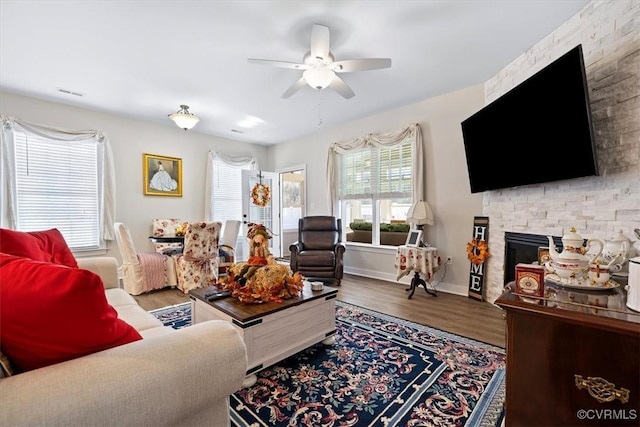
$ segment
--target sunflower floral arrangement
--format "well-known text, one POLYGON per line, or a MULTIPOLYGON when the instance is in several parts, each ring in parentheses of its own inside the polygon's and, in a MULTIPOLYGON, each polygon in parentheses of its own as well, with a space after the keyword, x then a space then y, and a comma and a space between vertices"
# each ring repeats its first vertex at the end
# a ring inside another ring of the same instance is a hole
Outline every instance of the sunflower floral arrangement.
POLYGON ((474 239, 468 242, 466 247, 468 260, 469 259, 473 265, 477 265, 481 264, 488 259, 490 255, 487 243, 483 240, 478 239, 474 239))
POLYGON ((250 241, 250 255, 247 262, 236 263, 229 268, 227 276, 219 279, 219 284, 226 290, 230 291, 232 296, 242 302, 249 303, 279 302, 298 296, 303 288, 303 276, 298 272, 292 274, 288 266, 276 263, 268 248, 268 241, 272 236, 263 224, 249 223, 247 236, 250 241))

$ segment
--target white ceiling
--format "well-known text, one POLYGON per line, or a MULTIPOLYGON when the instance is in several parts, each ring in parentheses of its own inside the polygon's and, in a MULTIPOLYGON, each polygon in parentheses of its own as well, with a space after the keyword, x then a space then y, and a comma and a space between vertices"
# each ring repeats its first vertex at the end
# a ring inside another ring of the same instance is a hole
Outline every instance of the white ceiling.
POLYGON ((0 0, 0 89, 11 92, 171 126, 179 130, 166 116, 185 104, 202 120, 192 131, 236 140, 269 145, 317 132, 321 118, 323 127, 330 127, 486 81, 584 7, 588 0, 322 1, 182 1, 164 0, 20 1, 0 0), (330 27, 330 48, 337 60, 371 57, 392 58, 392 66, 388 69, 339 74, 357 95, 347 101, 329 88, 319 92, 307 87, 285 100, 280 95, 301 76, 301 71, 246 63, 249 57, 300 62, 309 48, 311 27, 315 22, 330 27), (81 97, 59 93, 59 88, 85 94, 81 97))

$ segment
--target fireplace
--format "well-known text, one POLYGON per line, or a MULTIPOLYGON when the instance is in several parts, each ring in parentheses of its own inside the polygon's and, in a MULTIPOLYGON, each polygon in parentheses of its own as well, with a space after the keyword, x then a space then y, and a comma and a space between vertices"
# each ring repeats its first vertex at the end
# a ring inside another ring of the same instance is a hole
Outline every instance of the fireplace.
MULTIPOLYGON (((547 236, 543 235, 530 234, 509 232, 505 232, 504 278, 505 285, 515 279, 515 266, 519 263, 533 263, 538 261, 538 247, 549 247, 549 242, 547 236)), ((553 236, 554 243, 559 252, 562 248, 561 237, 553 236)))

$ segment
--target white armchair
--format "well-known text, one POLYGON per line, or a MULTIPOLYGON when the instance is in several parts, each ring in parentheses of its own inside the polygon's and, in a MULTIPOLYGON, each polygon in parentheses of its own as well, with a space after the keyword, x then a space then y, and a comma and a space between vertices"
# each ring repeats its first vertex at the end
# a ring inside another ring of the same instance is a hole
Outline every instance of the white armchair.
POLYGON ((224 226, 222 237, 219 242, 218 276, 225 276, 229 267, 236 262, 236 249, 241 222, 238 220, 226 220, 224 226))
POLYGON ((142 252, 137 252, 129 231, 127 226, 119 221, 114 224, 116 235, 116 239, 122 258, 122 264, 120 269, 125 291, 132 295, 136 295, 157 289, 161 289, 168 286, 173 287, 177 286, 177 278, 175 262, 174 258, 154 251, 142 252))

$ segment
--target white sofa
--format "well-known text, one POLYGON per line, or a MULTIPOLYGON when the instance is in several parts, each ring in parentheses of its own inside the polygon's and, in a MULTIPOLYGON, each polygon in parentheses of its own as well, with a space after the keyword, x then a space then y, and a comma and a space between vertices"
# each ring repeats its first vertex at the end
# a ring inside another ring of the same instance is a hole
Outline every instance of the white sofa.
POLYGON ((78 259, 79 266, 99 274, 103 281, 108 302, 117 310, 119 317, 134 327, 143 336, 141 340, 61 363, 0 379, 0 426, 205 426, 214 427, 230 425, 229 412, 229 395, 241 388, 246 372, 246 348, 239 334, 227 321, 208 321, 177 330, 167 327, 139 306, 133 297, 118 286, 117 262, 114 257, 78 259))

